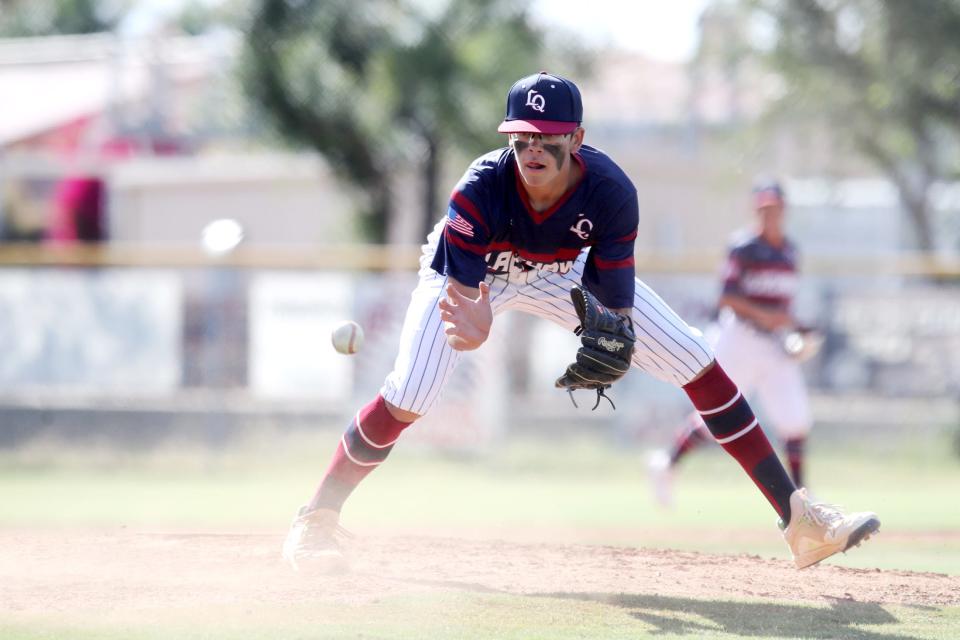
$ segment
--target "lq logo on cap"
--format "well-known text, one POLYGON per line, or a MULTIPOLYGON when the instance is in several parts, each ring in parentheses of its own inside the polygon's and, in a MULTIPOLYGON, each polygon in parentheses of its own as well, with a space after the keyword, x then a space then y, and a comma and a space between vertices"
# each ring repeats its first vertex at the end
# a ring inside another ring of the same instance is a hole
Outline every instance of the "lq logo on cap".
POLYGON ((545 111, 546 103, 544 96, 533 89, 532 89, 527 92, 527 97, 526 106, 529 106, 536 111, 542 113, 545 111))
POLYGON ((579 90, 571 81, 543 72, 520 79, 513 84, 508 92, 505 117, 497 129, 499 133, 538 133, 548 135, 559 135, 572 133, 578 128, 583 118, 583 109, 579 90))

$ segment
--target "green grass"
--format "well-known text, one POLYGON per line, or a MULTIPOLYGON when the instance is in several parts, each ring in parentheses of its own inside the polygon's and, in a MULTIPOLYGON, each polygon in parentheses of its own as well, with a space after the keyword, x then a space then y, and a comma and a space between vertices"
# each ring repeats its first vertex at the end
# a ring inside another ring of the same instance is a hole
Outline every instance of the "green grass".
POLYGON ((960 608, 942 610, 841 601, 826 605, 776 603, 742 600, 705 600, 644 595, 587 594, 523 596, 496 594, 455 593, 442 595, 393 597, 362 605, 315 603, 277 608, 268 603, 235 609, 186 613, 169 610, 156 614, 156 619, 114 620, 105 612, 96 623, 58 624, 42 621, 32 624, 6 625, 0 621, 0 636, 8 640, 34 640, 69 637, 73 640, 201 640, 273 640, 277 638, 321 638, 329 640, 455 638, 465 640, 557 640, 591 638, 634 640, 645 638, 670 639, 726 639, 747 637, 762 640, 793 638, 842 638, 854 640, 953 640, 960 625, 960 608))
MULTIPOLYGON (((640 451, 617 449, 595 440, 575 440, 552 445, 528 441, 513 443, 494 454, 474 459, 452 459, 402 447, 358 488, 344 510, 344 521, 353 528, 457 532, 482 528, 508 535, 510 531, 556 532, 563 541, 662 547, 783 557, 787 553, 774 524, 777 517, 741 469, 716 447, 690 456, 677 476, 675 509, 665 512, 652 501, 640 451)), ((145 452, 116 451, 107 447, 64 448, 42 444, 0 455, 0 526, 85 526, 116 525, 204 528, 283 528, 297 505, 311 495, 338 435, 326 432, 311 437, 262 435, 259 439, 218 452, 183 443, 145 452)), ((884 523, 879 537, 836 562, 849 566, 960 573, 960 545, 956 537, 935 535, 960 531, 960 509, 956 509, 956 490, 960 485, 960 462, 939 437, 922 444, 908 439, 896 446, 876 445, 869 451, 828 447, 811 451, 809 475, 813 491, 822 498, 855 509, 875 509, 884 523)))

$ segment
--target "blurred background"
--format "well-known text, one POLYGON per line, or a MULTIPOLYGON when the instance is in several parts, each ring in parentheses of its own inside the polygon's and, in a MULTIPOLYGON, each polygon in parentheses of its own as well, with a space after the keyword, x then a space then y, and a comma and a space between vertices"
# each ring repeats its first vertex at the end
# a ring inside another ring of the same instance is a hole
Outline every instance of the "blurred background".
MULTIPOLYGON (((826 332, 824 350, 806 366, 815 411, 814 451, 877 445, 888 462, 907 444, 940 452, 952 482, 960 450, 960 6, 958 0, 674 0, 667 2, 460 0, 1 0, 0 16, 0 444, 9 459, 43 441, 78 447, 93 442, 135 451, 186 440, 216 451, 256 430, 330 434, 309 444, 314 481, 350 415, 376 392, 392 363, 424 233, 444 214, 446 197, 471 158, 504 143, 495 132, 512 81, 541 68, 573 78, 583 90, 588 143, 605 150, 625 168, 641 194, 638 273, 693 325, 706 326, 714 312, 720 266, 730 235, 752 222, 748 189, 757 174, 780 176, 787 192, 789 231, 800 247, 805 278, 797 315, 826 332), (329 330, 345 318, 361 323, 367 340, 358 356, 339 356, 330 345, 329 330)), ((552 384, 575 348, 575 338, 531 318, 504 316, 495 325, 496 339, 465 359, 441 406, 407 436, 413 449, 474 457, 496 452, 516 437, 555 440, 558 433, 577 434, 628 451, 666 444, 688 406, 681 392, 641 375, 629 376, 614 389, 618 411, 577 409, 552 384)))

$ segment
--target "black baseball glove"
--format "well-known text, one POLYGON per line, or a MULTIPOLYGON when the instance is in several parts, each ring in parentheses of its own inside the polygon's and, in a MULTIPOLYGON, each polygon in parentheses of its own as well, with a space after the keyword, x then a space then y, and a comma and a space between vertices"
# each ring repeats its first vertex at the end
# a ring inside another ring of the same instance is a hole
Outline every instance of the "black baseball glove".
POLYGON ((593 408, 597 407, 602 396, 613 404, 604 393, 613 383, 623 377, 629 369, 636 339, 631 318, 609 310, 603 305, 587 290, 575 285, 571 290, 571 298, 581 324, 574 330, 581 340, 581 346, 577 352, 576 361, 568 366, 565 373, 556 382, 556 387, 566 389, 575 405, 572 392, 578 389, 588 389, 597 391, 597 402, 593 408))

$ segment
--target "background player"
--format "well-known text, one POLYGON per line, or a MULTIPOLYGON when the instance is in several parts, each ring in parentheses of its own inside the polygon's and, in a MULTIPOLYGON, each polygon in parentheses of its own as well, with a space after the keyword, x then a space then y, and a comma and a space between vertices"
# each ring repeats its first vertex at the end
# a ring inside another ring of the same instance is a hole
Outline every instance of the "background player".
POLYGON ((570 296, 571 288, 581 284, 611 310, 632 316, 637 339, 632 364, 660 379, 682 387, 726 450, 738 461, 787 525, 784 534, 799 567, 807 566, 859 542, 880 526, 872 512, 845 516, 826 505, 814 503, 792 483, 740 392, 715 362, 711 348, 650 289, 634 277, 634 247, 638 224, 638 196, 632 182, 605 153, 585 145, 580 90, 569 80, 542 72, 518 80, 508 92, 506 117, 497 130, 508 135, 509 145, 474 160, 452 193, 446 218, 436 225, 423 248, 418 287, 413 291, 402 330, 398 356, 377 397, 359 410, 342 437, 320 486, 310 501, 300 509, 284 542, 283 556, 296 568, 338 566, 343 558, 337 543, 340 507, 359 482, 386 458, 404 429, 432 408, 463 351, 477 349, 487 338, 495 315, 513 309, 533 314, 571 329, 579 323, 570 296))
MULTIPOLYGON (((803 486, 803 469, 805 445, 812 423, 807 392, 798 358, 784 349, 783 335, 799 326, 792 313, 792 307, 799 283, 796 245, 785 235, 785 198, 780 183, 764 179, 753 188, 753 207, 756 217, 753 229, 740 234, 729 251, 724 269, 717 332, 712 340, 717 359, 745 393, 755 394, 783 443, 792 478, 796 486, 803 486)), ((664 507, 672 504, 672 473, 679 461, 700 444, 709 441, 710 435, 700 415, 693 411, 685 421, 671 450, 654 452, 649 462, 652 481, 657 499, 664 507)))

